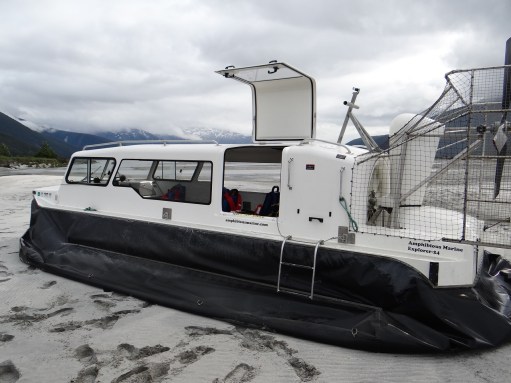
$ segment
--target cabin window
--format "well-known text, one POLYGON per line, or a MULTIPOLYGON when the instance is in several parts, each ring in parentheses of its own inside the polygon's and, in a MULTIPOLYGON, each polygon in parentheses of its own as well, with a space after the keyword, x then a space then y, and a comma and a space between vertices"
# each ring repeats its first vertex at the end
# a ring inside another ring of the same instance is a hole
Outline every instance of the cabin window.
MULTIPOLYGON (((155 179, 169 180, 190 181, 193 179, 194 174, 198 167, 198 162, 192 161, 159 161, 156 169, 153 175, 155 179)), ((210 165, 208 162, 209 167, 210 169, 210 165)), ((206 174, 207 171, 204 169, 206 174)))
POLYGON ((66 183, 75 183, 102 186, 106 186, 108 183, 115 167, 115 159, 111 158, 76 157, 72 161, 66 176, 66 183))
POLYGON ((130 159, 122 161, 113 182, 114 186, 125 187, 130 187, 135 191, 143 198, 150 199, 165 200, 173 202, 178 202, 204 204, 210 204, 211 200, 212 163, 204 161, 183 161, 161 160, 136 160, 130 159))
POLYGON ((280 187, 282 147, 239 147, 226 150, 225 154, 224 177, 222 199, 222 211, 227 212, 235 212, 247 214, 254 214, 268 216, 278 216, 280 193, 280 187), (265 200, 267 200, 267 205, 265 208, 265 200))
POLYGON ((120 165, 114 180, 120 182, 120 184, 114 183, 118 186, 131 186, 126 182, 133 181, 137 181, 150 180, 150 175, 154 162, 153 160, 123 160, 120 165))

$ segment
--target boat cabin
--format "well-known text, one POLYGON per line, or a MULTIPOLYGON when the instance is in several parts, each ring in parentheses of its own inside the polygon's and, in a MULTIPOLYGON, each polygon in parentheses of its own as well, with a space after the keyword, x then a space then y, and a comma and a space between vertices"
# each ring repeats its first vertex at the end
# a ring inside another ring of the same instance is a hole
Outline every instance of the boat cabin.
POLYGON ((60 205, 120 216, 184 224, 210 225, 215 228, 261 233, 290 235, 312 240, 337 236, 339 226, 349 226, 349 219, 345 211, 338 201, 340 195, 350 196, 351 173, 355 154, 344 146, 312 141, 290 146, 276 145, 256 145, 240 146, 209 144, 192 145, 187 144, 123 146, 82 151, 74 155, 63 183, 59 188, 58 201, 60 205))

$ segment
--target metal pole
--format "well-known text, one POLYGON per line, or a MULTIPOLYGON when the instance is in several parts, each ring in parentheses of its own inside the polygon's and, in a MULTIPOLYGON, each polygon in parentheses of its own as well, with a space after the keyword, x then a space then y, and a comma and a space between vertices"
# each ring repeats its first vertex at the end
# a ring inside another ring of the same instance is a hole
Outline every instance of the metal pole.
POLYGON ((355 106, 355 102, 360 90, 359 88, 353 88, 354 92, 353 91, 351 102, 348 104, 345 100, 344 105, 349 105, 349 107, 345 117, 341 131, 337 141, 337 143, 341 143, 349 120, 350 119, 350 115, 353 108, 357 108, 358 109, 359 108, 355 106))

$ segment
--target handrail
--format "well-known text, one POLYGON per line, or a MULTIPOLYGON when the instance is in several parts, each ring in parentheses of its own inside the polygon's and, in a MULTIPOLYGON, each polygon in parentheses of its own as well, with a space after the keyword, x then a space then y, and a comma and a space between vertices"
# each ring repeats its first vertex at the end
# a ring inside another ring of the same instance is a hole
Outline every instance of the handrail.
POLYGON ((152 144, 162 144, 165 146, 168 144, 188 144, 192 143, 201 144, 212 144, 219 145, 218 141, 212 140, 194 140, 188 139, 190 140, 134 140, 116 141, 108 142, 97 144, 85 145, 82 150, 87 150, 93 148, 97 148, 115 146, 131 145, 152 144))

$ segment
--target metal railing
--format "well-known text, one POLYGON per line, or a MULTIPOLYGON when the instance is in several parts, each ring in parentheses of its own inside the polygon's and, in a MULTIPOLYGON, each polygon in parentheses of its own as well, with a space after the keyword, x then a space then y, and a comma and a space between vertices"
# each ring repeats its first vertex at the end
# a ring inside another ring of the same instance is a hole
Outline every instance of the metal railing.
POLYGON ((218 141, 212 140, 126 140, 122 141, 117 141, 107 142, 98 144, 84 145, 83 150, 97 149, 100 148, 120 146, 127 146, 149 144, 162 144, 164 147, 168 144, 212 144, 219 145, 218 141))

